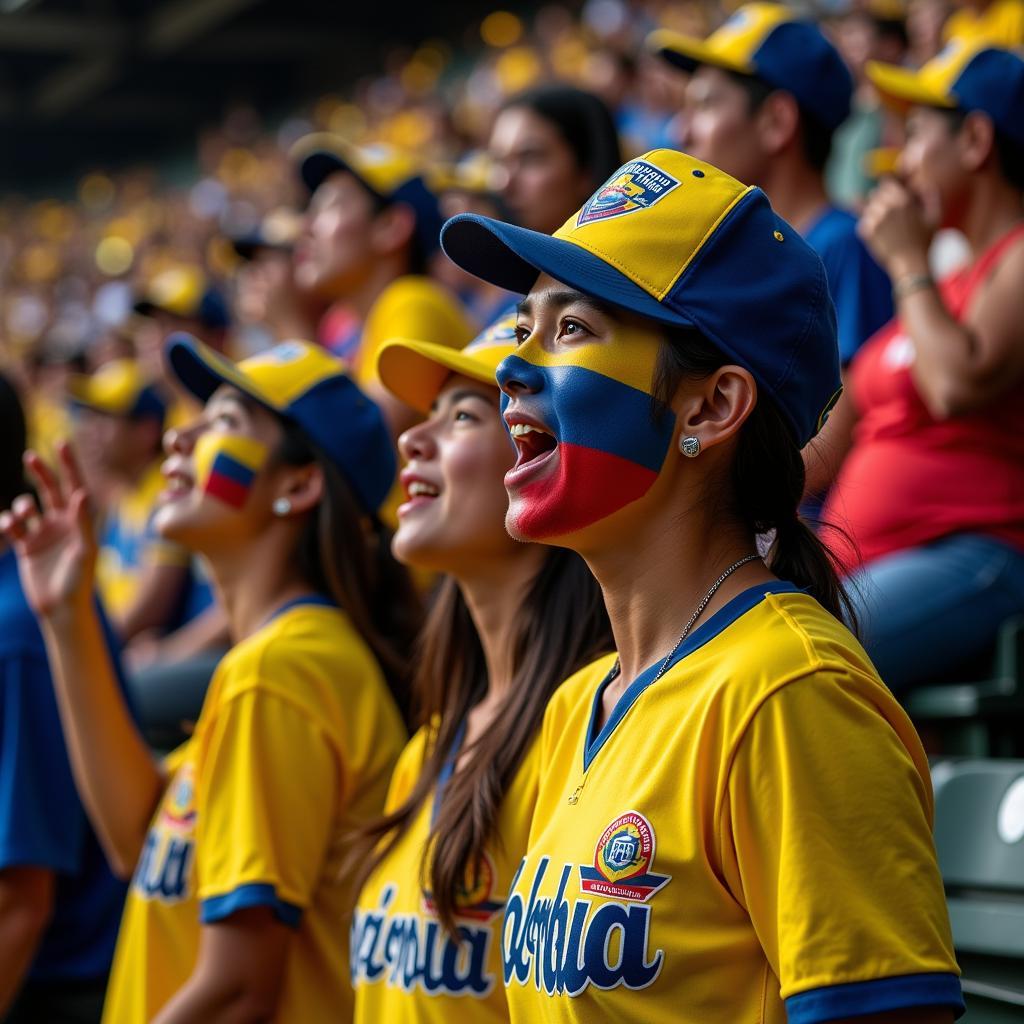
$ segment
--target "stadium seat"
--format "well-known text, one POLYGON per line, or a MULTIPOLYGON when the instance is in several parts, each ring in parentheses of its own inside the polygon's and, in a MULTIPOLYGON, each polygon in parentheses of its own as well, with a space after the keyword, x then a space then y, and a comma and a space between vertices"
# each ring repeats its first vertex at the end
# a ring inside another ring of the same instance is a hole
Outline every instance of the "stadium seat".
POLYGON ((935 838, 948 904, 967 1008, 966 1024, 998 1024, 1024 1021, 1024 760, 980 760, 944 760, 933 765, 932 774, 935 797, 935 838))
POLYGON ((907 695, 903 703, 929 747, 938 746, 937 753, 973 756, 1024 756, 1024 616, 1005 621, 999 632, 990 677, 978 681, 937 685, 917 689, 907 695))

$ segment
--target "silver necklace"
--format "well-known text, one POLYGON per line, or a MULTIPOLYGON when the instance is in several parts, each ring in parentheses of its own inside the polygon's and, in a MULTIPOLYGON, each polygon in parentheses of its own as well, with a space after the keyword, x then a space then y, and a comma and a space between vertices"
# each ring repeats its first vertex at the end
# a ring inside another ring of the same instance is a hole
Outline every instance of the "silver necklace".
MULTIPOLYGON (((657 673, 651 681, 656 682, 668 669, 675 655, 685 640, 693 626, 724 581, 734 572, 747 563, 760 558, 759 554, 750 554, 730 565, 718 578, 706 593, 685 625, 676 643, 661 664, 657 673)), ((608 684, 617 677, 622 669, 618 657, 607 679, 608 684)))

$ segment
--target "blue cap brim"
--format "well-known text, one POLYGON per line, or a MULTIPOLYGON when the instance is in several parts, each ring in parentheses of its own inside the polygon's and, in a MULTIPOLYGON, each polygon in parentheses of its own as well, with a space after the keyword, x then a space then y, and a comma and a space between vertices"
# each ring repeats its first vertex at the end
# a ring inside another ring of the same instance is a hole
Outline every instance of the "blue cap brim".
POLYGON ((226 384, 241 391, 267 408, 272 408, 263 396, 254 391, 244 376, 238 372, 233 363, 214 352, 186 333, 172 334, 167 340, 164 351, 168 365, 174 376, 184 389, 204 405, 218 388, 226 384))
POLYGON ((519 294, 528 294, 541 273, 594 298, 661 323, 684 327, 694 326, 691 321, 668 308, 608 263, 579 246, 559 238, 475 214, 459 214, 446 222, 441 233, 441 245, 447 256, 464 270, 490 283, 519 294))

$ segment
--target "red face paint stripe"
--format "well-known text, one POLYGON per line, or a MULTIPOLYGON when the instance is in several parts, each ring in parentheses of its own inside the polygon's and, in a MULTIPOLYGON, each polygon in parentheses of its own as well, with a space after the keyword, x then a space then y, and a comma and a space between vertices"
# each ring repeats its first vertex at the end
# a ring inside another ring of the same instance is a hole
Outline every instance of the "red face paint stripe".
POLYGON ((232 507, 239 509, 243 507, 249 492, 249 487, 222 474, 215 470, 210 476, 204 488, 205 492, 232 507))

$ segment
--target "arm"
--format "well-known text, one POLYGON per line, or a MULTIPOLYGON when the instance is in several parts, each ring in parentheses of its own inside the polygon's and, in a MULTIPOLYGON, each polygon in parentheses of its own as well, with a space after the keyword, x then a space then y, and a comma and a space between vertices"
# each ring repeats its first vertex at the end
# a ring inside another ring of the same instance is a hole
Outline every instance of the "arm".
MULTIPOLYGON (((1024 373, 1024 336, 1021 325, 1024 320, 1024 290, 1019 287, 1024 275, 1024 243, 1013 247, 983 287, 984 301, 975 303, 962 324, 953 319, 935 287, 921 287, 898 300, 898 313, 908 336, 914 341, 916 357, 911 370, 920 396, 934 417, 942 419, 979 410, 1013 387, 1024 373)), ((928 274, 928 234, 920 206, 909 191, 895 181, 887 181, 871 196, 859 226, 860 233, 889 271, 895 286, 914 276, 928 274)))
POLYGON ((254 1024, 273 1020, 279 998, 293 930, 281 923, 268 907, 255 907, 239 911, 222 921, 202 927, 198 960, 191 976, 155 1019, 154 1024, 254 1024))
POLYGON ((138 858, 149 823, 165 782, 134 724, 120 692, 92 595, 95 548, 88 509, 88 497, 68 447, 60 449, 64 472, 56 475, 34 454, 26 459, 43 499, 41 512, 29 495, 17 499, 11 511, 0 516, 0 528, 15 547, 25 594, 40 620, 50 662, 69 757, 81 798, 114 871, 129 877, 138 858))
POLYGON ((52 916, 54 892, 54 874, 51 870, 35 867, 11 867, 0 870, 0 1019, 6 1014, 35 956, 38 945, 52 916))

